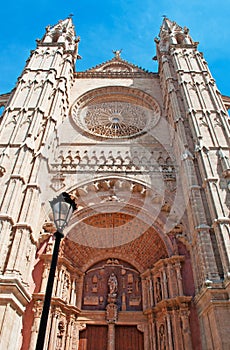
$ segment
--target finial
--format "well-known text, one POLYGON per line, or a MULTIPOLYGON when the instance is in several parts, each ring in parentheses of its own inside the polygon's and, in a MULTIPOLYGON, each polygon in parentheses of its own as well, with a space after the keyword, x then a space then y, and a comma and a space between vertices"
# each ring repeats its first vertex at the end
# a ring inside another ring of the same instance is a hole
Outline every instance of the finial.
POLYGON ((72 14, 69 14, 68 18, 71 18, 75 15, 71 13, 72 14))
POLYGON ((162 15, 162 16, 164 19, 168 17, 166 15, 162 15))
POLYGON ((113 50, 112 52, 114 53, 115 57, 115 58, 120 59, 120 55, 122 51, 122 49, 118 50, 113 50))

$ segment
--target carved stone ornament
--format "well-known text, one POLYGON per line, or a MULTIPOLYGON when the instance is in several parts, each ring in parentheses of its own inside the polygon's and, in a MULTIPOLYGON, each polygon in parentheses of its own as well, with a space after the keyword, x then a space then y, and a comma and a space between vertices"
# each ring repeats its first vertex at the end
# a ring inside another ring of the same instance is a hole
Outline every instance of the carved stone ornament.
POLYGON ((117 309, 117 305, 113 303, 111 303, 107 305, 106 310, 106 320, 111 323, 116 322, 117 320, 118 314, 117 309))
POLYGON ((114 273, 112 273, 109 278, 108 282, 109 290, 109 295, 107 296, 112 297, 116 298, 117 296, 118 287, 118 283, 117 278, 114 273))
POLYGON ((79 331, 82 331, 86 329, 86 324, 84 323, 79 323, 77 326, 79 331))
POLYGON ((73 119, 77 126, 84 130, 84 132, 97 136, 108 138, 126 138, 140 135, 156 124, 159 120, 160 114, 140 105, 123 101, 109 101, 107 102, 100 102, 91 104, 78 109, 79 110, 73 109, 73 119))
POLYGON ((59 173, 55 175, 54 175, 52 179, 51 178, 51 183, 50 187, 55 191, 59 191, 65 187, 65 183, 64 182, 65 178, 66 177, 59 173))

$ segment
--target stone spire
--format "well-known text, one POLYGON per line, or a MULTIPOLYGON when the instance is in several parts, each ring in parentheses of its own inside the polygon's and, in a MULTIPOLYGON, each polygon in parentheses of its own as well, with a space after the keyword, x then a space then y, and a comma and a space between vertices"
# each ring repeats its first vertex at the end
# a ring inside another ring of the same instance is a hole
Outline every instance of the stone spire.
POLYGON ((160 51, 166 51, 168 50, 170 46, 183 47, 196 47, 198 43, 193 41, 189 33, 189 29, 186 27, 182 27, 178 25, 175 21, 172 21, 165 17, 162 24, 159 35, 160 41, 157 37, 155 40, 157 44, 158 43, 160 42, 160 46, 159 47, 160 51))
POLYGON ((44 45, 47 46, 54 46, 55 44, 59 45, 59 44, 63 46, 64 47, 66 51, 73 52, 77 52, 77 43, 79 42, 80 38, 75 36, 75 31, 71 17, 69 17, 64 20, 60 20, 56 25, 52 26, 47 26, 46 28, 46 32, 42 39, 43 40, 38 40, 38 44, 44 45))

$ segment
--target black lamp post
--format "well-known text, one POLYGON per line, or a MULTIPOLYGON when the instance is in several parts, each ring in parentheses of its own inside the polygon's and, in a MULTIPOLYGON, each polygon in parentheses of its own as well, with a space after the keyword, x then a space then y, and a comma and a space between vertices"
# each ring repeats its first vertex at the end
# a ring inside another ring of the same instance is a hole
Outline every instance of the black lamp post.
POLYGON ((64 192, 50 202, 53 212, 54 222, 57 230, 54 234, 55 238, 55 242, 50 269, 46 290, 41 318, 37 341, 36 350, 43 350, 44 343, 49 312, 51 300, 53 286, 58 257, 59 248, 61 240, 64 236, 63 231, 66 226, 67 226, 73 211, 77 209, 75 202, 71 199, 68 193, 64 192))

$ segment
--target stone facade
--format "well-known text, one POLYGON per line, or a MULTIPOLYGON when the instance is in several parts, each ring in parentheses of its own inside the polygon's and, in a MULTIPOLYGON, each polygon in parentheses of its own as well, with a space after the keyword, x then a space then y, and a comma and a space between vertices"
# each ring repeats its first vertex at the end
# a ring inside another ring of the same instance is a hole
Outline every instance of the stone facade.
POLYGON ((0 348, 27 350, 35 349, 46 284, 52 255, 54 229, 49 201, 62 192, 68 192, 76 202, 78 208, 67 228, 60 250, 45 343, 45 348, 51 350, 117 350, 130 349, 135 350, 230 349, 229 322, 230 316, 229 291, 230 223, 229 214, 230 200, 229 119, 227 111, 230 105, 230 98, 221 95, 203 57, 188 31, 165 17, 156 44, 159 73, 148 72, 122 59, 120 51, 115 51, 112 59, 84 72, 75 72, 79 41, 70 17, 54 26, 46 28, 46 32, 29 58, 15 88, 11 93, 0 96, 0 104, 6 106, 0 121, 0 308, 1 335, 0 348))

